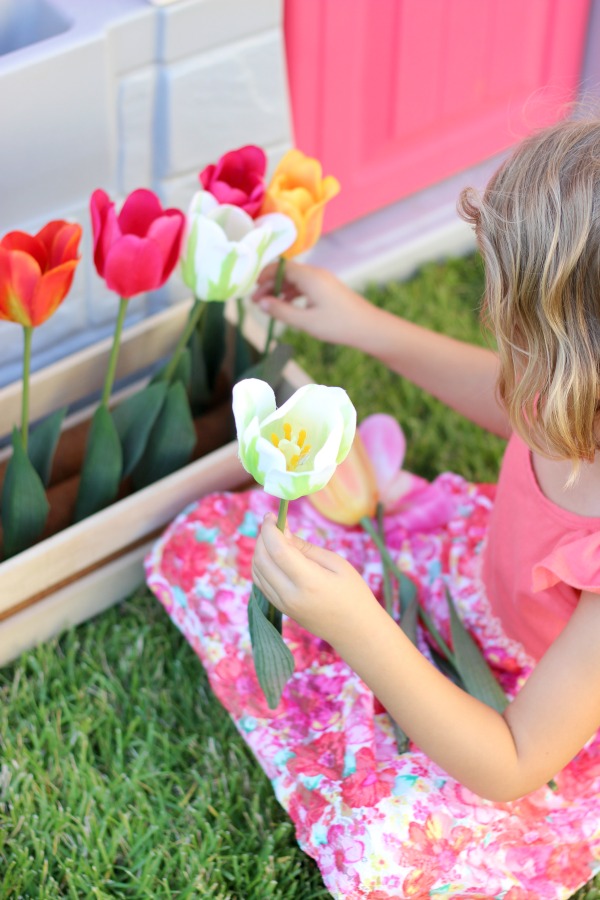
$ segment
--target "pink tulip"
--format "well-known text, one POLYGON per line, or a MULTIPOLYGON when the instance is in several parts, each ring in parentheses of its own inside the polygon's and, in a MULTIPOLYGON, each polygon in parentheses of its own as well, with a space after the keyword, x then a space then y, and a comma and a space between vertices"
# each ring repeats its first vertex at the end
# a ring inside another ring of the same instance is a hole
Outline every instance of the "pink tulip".
POLYGON ((163 285, 172 272, 178 261, 186 217, 181 211, 174 209, 163 210, 158 198, 151 190, 141 189, 133 191, 126 199, 118 216, 114 204, 103 190, 99 189, 92 194, 90 205, 94 244, 94 261, 98 274, 105 279, 107 286, 124 298, 129 298, 136 294, 155 289, 163 285))
POLYGON ((375 475, 379 499, 386 513, 391 513, 406 505, 415 494, 423 490, 428 484, 425 480, 402 469, 406 448, 406 440, 400 425, 392 416, 378 413, 369 416, 360 423, 358 430, 375 475))
POLYGON ((209 165, 199 175, 199 179, 204 189, 212 194, 219 203, 238 206, 253 218, 257 216, 261 208, 265 192, 266 155, 262 149, 253 145, 248 145, 224 154, 215 165, 209 165))

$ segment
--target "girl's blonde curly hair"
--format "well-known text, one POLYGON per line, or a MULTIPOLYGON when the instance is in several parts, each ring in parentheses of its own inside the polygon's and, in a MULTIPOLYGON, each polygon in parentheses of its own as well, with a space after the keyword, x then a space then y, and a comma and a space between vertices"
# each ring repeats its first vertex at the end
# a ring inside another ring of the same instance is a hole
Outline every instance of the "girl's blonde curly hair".
POLYGON ((598 419, 600 392, 600 119, 566 121, 526 138, 493 176, 481 198, 468 188, 459 199, 459 214, 474 226, 485 266, 486 282, 483 315, 497 339, 500 362, 499 393, 513 426, 531 448, 548 457, 573 460, 576 470, 580 461, 591 461, 599 448, 598 419))

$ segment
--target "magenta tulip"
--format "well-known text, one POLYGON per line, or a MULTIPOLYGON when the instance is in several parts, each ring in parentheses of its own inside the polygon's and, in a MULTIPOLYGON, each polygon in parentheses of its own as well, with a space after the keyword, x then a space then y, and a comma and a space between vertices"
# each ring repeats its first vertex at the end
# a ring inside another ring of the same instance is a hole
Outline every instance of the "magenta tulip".
POLYGON ((265 192, 266 155, 258 146, 248 145, 223 155, 216 164, 207 166, 199 175, 199 179, 204 189, 212 194, 219 203, 238 206, 253 218, 257 216, 261 208, 265 192))
POLYGON ((163 210, 158 198, 151 190, 141 189, 133 191, 126 199, 120 213, 116 213, 114 204, 103 190, 99 189, 93 193, 90 202, 94 247, 94 261, 98 274, 105 280, 108 287, 124 298, 129 298, 139 293, 155 289, 163 285, 172 272, 178 261, 186 217, 181 211, 174 209, 163 210))

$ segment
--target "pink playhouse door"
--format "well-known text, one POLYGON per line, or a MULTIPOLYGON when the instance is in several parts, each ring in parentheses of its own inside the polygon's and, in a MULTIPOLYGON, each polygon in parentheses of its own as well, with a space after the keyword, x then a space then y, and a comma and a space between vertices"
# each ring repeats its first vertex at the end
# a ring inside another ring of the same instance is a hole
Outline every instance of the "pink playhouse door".
POLYGON ((576 97, 591 0, 285 0, 285 32, 296 147, 321 159, 325 173, 337 176, 343 188, 327 212, 325 226, 328 231, 446 178, 511 146, 532 128, 561 118, 566 103, 576 97))

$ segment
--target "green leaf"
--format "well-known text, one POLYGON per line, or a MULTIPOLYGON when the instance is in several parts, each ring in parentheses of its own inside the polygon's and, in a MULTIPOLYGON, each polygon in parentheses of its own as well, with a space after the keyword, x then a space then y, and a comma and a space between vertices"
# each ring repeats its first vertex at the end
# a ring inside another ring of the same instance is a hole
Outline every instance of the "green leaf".
POLYGON ((415 604, 415 609, 418 609, 416 602, 417 591, 415 583, 405 574, 401 572, 401 576, 399 579, 399 592, 401 616, 402 616, 411 608, 413 603, 415 604))
POLYGON ((189 344, 191 367, 190 388, 189 390, 191 406, 194 411, 199 411, 208 406, 212 398, 212 393, 209 384, 206 362, 202 344, 202 338, 198 329, 195 329, 191 336, 189 344))
POLYGON ((267 618, 269 603, 259 589, 254 584, 250 594, 248 609, 248 618, 255 668, 259 683, 265 695, 269 708, 274 709, 278 706, 283 689, 294 671, 294 663, 292 654, 277 629, 267 618))
POLYGON ((417 632, 418 610, 418 604, 415 590, 412 599, 406 609, 402 614, 400 622, 400 626, 413 645, 417 647, 417 632))
POLYGON ((33 544, 43 531, 49 511, 49 505, 41 478, 23 448, 20 432, 15 427, 12 434, 13 452, 8 464, 4 482, 1 514, 3 530, 4 557, 8 558, 15 555, 33 544))
POLYGON ((284 367, 292 356, 294 351, 289 345, 281 343, 276 345, 266 358, 253 365, 240 374, 236 381, 248 378, 259 378, 265 381, 275 390, 280 386, 284 367))
MULTIPOLYGON (((182 351, 179 359, 170 380, 170 384, 180 380, 187 392, 190 388, 192 367, 190 350, 186 347, 182 351)), ((164 375, 170 362, 167 361, 152 377, 150 384, 155 384, 164 380, 164 375)))
POLYGON ((108 506, 117 497, 122 471, 122 452, 120 439, 113 418, 105 405, 101 404, 96 410, 92 419, 75 508, 74 520, 77 522, 108 506))
MULTIPOLYGON (((401 617, 400 626, 413 645, 417 646, 418 603, 415 589, 411 602, 401 617)), ((405 753, 409 748, 409 738, 397 722, 391 716, 392 720, 393 730, 397 745, 398 753, 405 753)))
POLYGON ((435 646, 430 643, 429 646, 429 651, 435 665, 438 670, 459 687, 466 691, 466 688, 460 676, 451 662, 437 650, 435 646))
POLYGON ((446 595, 450 613, 450 622, 456 667, 468 693, 502 713, 508 704, 508 700, 505 694, 473 639, 464 626, 459 617, 450 593, 446 587, 446 595))
POLYGON ((30 431, 28 445, 28 455, 44 486, 48 485, 53 459, 67 407, 63 407, 46 418, 30 431))
POLYGON ((220 302, 208 302, 202 319, 198 327, 202 337, 202 346, 209 386, 212 390, 224 360, 226 348, 226 333, 225 304, 220 302))
POLYGON ((187 396, 183 385, 178 381, 170 385, 159 414, 155 422, 146 445, 146 449, 133 472, 133 482, 136 489, 143 488, 178 469, 187 463, 191 457, 196 443, 196 434, 187 396))
POLYGON ((159 381, 145 387, 140 391, 124 400, 112 413, 121 444, 123 456, 123 466, 122 477, 129 475, 140 459, 144 451, 153 426, 160 412, 169 386, 164 382, 159 381))

